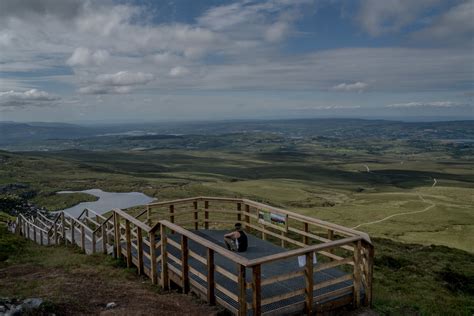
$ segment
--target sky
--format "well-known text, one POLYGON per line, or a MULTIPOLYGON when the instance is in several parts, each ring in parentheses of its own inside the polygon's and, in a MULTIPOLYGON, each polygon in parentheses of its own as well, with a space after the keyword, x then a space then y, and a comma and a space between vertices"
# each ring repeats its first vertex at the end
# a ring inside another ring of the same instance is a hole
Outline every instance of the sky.
POLYGON ((0 121, 123 122, 192 120, 337 117, 404 119, 430 118, 441 119, 474 119, 474 0, 271 0, 267 1, 181 0, 98 1, 82 0, 0 0, 0 121))

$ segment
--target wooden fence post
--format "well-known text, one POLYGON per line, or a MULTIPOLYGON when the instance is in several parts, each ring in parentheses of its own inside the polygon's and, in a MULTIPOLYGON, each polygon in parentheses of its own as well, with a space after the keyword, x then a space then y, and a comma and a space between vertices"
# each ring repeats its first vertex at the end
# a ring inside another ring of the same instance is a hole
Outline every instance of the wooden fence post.
MULTIPOLYGON (((304 231, 305 233, 309 233, 309 224, 306 222, 304 222, 304 231)), ((303 236, 303 243, 307 245, 308 243, 309 245, 309 240, 308 236, 304 235, 303 236)))
POLYGON ((71 219, 71 223, 70 227, 71 233, 71 244, 73 245, 77 244, 75 242, 75 223, 73 219, 71 219))
POLYGON ((55 220, 54 224, 53 228, 54 226, 54 235, 55 245, 58 245, 58 239, 57 224, 57 220, 55 220))
POLYGON ((314 285, 313 276, 313 256, 314 252, 309 252, 305 254, 306 263, 305 266, 305 311, 307 315, 312 315, 313 309, 313 283, 314 285))
POLYGON ((36 244, 37 242, 37 236, 36 225, 33 225, 33 239, 36 244))
POLYGON ((237 221, 240 222, 241 222, 241 209, 242 211, 241 207, 241 203, 237 203, 237 209, 238 213, 237 216, 237 221))
MULTIPOLYGON (((174 212, 174 205, 170 205, 169 208, 169 221, 172 223, 174 223, 175 219, 174 212)), ((171 230, 171 234, 174 234, 174 232, 175 231, 171 230)))
POLYGON ((188 239, 185 235, 181 235, 181 249, 182 253, 181 262, 182 285, 183 293, 186 294, 189 292, 190 285, 189 278, 189 272, 188 257, 189 259, 188 250, 188 239))
POLYGON ((243 265, 239 265, 239 274, 238 278, 239 292, 238 298, 239 302, 239 315, 242 316, 246 316, 247 314, 247 309, 246 288, 246 267, 243 265))
POLYGON ((360 298, 361 280, 360 259, 361 242, 362 241, 358 240, 354 248, 354 255, 353 260, 354 258, 353 277, 354 290, 353 299, 353 304, 356 309, 360 306, 360 298))
MULTIPOLYGON (((332 240, 334 239, 334 231, 330 229, 328 229, 327 239, 332 240)), ((332 248, 330 249, 329 250, 330 253, 334 253, 334 249, 332 248)))
POLYGON ((125 222, 125 226, 126 244, 126 254, 127 258, 126 259, 127 266, 129 269, 132 265, 131 245, 131 237, 130 226, 130 222, 131 221, 127 220, 125 222))
MULTIPOLYGON (((250 213, 250 206, 246 204, 245 207, 245 213, 248 214, 250 213)), ((250 217, 247 215, 245 215, 245 221, 248 225, 250 222, 250 217)), ((250 231, 250 227, 246 226, 245 229, 246 232, 249 232, 250 231)))
POLYGON ((43 239, 44 238, 43 235, 43 230, 40 230, 40 245, 43 245, 44 244, 43 239))
POLYGON ((102 236, 102 240, 103 254, 107 254, 107 227, 105 223, 102 223, 101 232, 102 236))
POLYGON ((46 234, 46 240, 48 247, 50 245, 50 241, 49 230, 48 231, 46 234))
POLYGON ((63 240, 64 245, 68 245, 67 244, 66 232, 65 227, 66 224, 65 215, 63 211, 61 214, 61 223, 62 227, 61 228, 61 232, 63 240))
POLYGON ((150 225, 151 225, 151 209, 149 205, 147 205, 146 208, 147 220, 147 224, 150 225))
POLYGON ((253 279, 252 280, 252 303, 253 315, 261 315, 261 266, 260 264, 253 267, 252 268, 253 279))
POLYGON ((206 231, 209 227, 209 221, 208 223, 209 218, 209 214, 208 210, 209 208, 209 201, 205 201, 205 222, 204 224, 206 231))
POLYGON ((373 279, 374 259, 374 254, 375 256, 374 250, 374 246, 369 244, 368 268, 368 273, 367 282, 368 286, 367 293, 367 304, 365 304, 369 307, 372 307, 373 295, 373 279))
POLYGON ((121 243, 120 234, 121 236, 120 227, 120 217, 115 211, 114 213, 114 233, 115 237, 114 246, 114 257, 116 258, 120 258, 121 256, 121 243))
POLYGON ((197 230, 198 230, 199 226, 198 217, 198 202, 196 201, 193 202, 194 210, 194 229, 197 230))
POLYGON ((152 284, 157 284, 157 272, 156 251, 156 238, 155 231, 150 231, 149 234, 150 250, 149 248, 151 261, 150 265, 151 273, 152 284))
POLYGON ((138 263, 138 272, 139 274, 143 274, 144 270, 143 261, 143 248, 142 229, 139 227, 137 227, 137 249, 138 255, 137 253, 138 263))
POLYGON ((22 221, 21 217, 18 217, 17 220, 17 224, 16 228, 15 233, 21 236, 22 234, 22 221))
POLYGON ((92 236, 91 240, 92 238, 91 244, 92 242, 92 253, 95 254, 96 252, 96 235, 94 231, 92 232, 92 236))
POLYGON ((215 278, 214 273, 215 269, 214 260, 214 250, 208 248, 207 251, 207 300, 210 305, 215 305, 216 302, 215 297, 215 278))
POLYGON ((82 224, 80 229, 81 231, 81 247, 84 252, 86 252, 85 239, 85 230, 83 225, 82 224))
POLYGON ((173 205, 169 205, 169 219, 171 223, 174 223, 174 218, 175 220, 174 213, 174 205, 172 204, 173 205))
POLYGON ((166 228, 164 225, 160 225, 160 229, 161 249, 161 285, 163 289, 167 290, 169 281, 168 276, 168 269, 167 248, 167 243, 166 228))

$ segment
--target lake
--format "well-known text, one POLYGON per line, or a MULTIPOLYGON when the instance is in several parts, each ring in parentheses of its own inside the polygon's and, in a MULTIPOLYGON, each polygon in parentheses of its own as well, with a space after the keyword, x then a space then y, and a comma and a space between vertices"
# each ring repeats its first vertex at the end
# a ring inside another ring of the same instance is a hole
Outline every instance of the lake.
POLYGON ((106 213, 107 212, 114 208, 118 208, 122 209, 147 204, 155 200, 155 199, 139 192, 128 192, 124 193, 110 192, 106 192, 99 189, 88 189, 90 190, 76 191, 59 191, 58 194, 77 193, 86 193, 98 197, 99 199, 93 202, 83 202, 69 208, 62 210, 73 216, 79 216, 82 211, 86 208, 88 208, 100 214, 106 213))

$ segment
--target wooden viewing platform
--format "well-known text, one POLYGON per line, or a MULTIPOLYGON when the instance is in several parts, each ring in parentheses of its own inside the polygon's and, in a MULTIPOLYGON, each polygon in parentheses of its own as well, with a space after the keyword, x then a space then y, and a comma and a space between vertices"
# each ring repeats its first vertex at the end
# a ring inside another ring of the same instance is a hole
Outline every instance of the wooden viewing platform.
POLYGON ((352 305, 355 309, 361 305, 370 306, 372 299, 373 246, 367 234, 344 227, 246 199, 206 197, 198 197, 150 204, 142 211, 133 216, 119 209, 113 209, 108 218, 86 209, 77 219, 63 212, 53 220, 41 215, 34 219, 18 218, 17 231, 27 237, 43 244, 75 243, 87 253, 104 252, 125 260, 128 267, 137 266, 138 273, 148 275, 154 284, 160 284, 165 290, 176 285, 185 293, 192 291, 211 304, 219 304, 237 315, 255 315, 310 314, 332 310, 345 305, 352 305), (245 253, 235 253, 226 249, 223 242, 224 233, 230 231, 237 222, 241 223, 249 236, 249 248, 245 253))

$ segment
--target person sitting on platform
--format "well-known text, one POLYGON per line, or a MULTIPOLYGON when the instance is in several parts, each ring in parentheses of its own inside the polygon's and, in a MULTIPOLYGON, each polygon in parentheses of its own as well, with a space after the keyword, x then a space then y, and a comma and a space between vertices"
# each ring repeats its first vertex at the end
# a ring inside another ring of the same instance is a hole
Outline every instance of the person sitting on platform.
POLYGON ((247 235, 242 231, 242 227, 241 223, 236 223, 235 225, 235 229, 234 231, 224 235, 224 241, 228 249, 232 251, 242 252, 246 251, 248 246, 248 242, 247 235))

